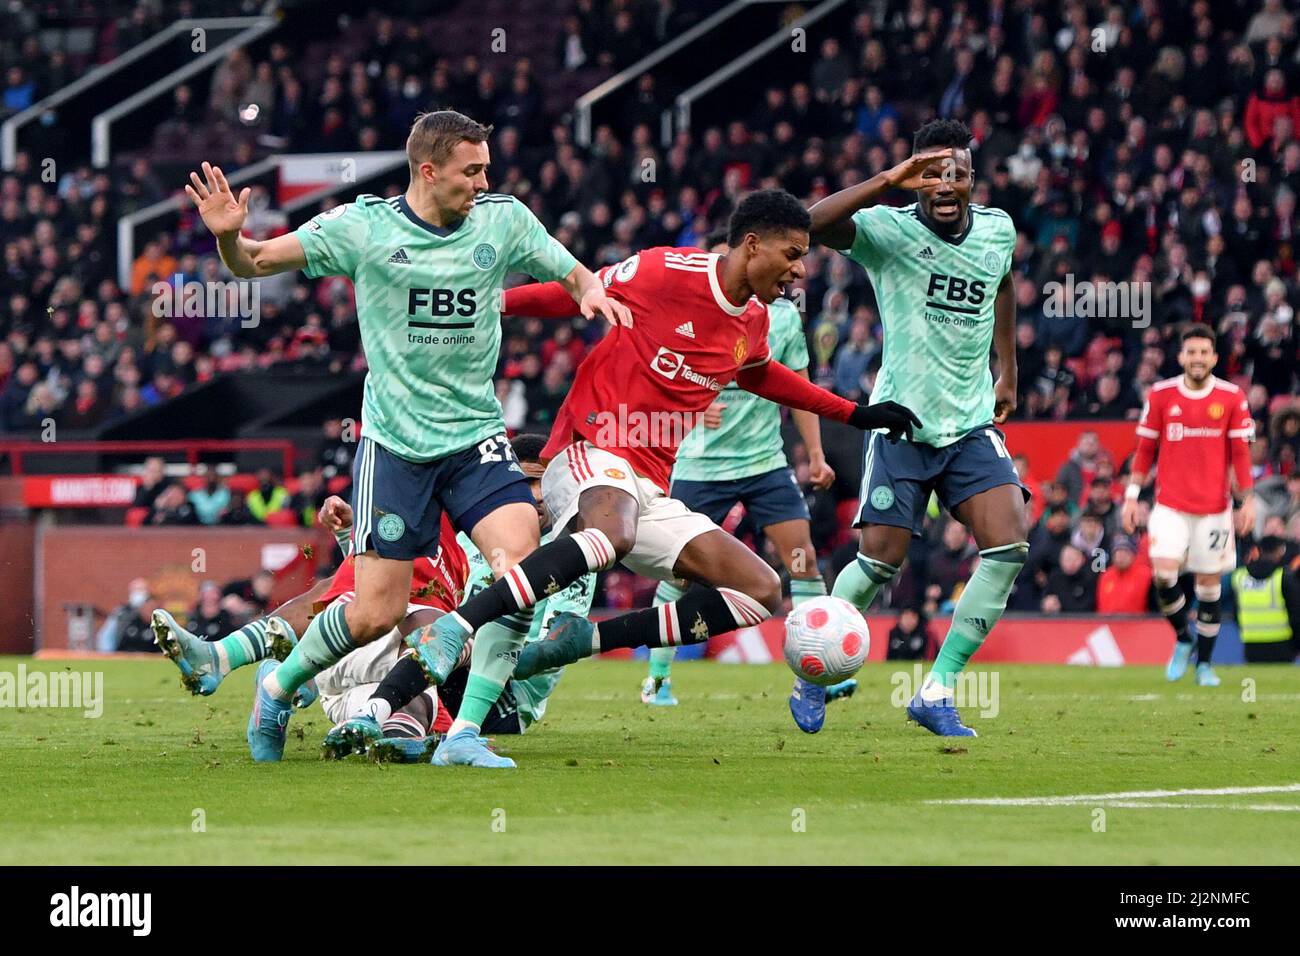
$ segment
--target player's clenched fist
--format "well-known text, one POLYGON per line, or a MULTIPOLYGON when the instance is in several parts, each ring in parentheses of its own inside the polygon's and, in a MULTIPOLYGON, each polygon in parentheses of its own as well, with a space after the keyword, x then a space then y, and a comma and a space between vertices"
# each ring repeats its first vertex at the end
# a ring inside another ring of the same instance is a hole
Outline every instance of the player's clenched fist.
POLYGON ((318 522, 332 533, 336 534, 350 529, 353 522, 353 511, 350 505, 340 497, 336 495, 330 495, 324 502, 318 514, 318 522))
POLYGON ((849 419, 849 424, 863 430, 886 429, 889 440, 896 441, 901 437, 906 437, 909 441, 913 440, 913 428, 923 428, 923 422, 908 408, 891 400, 874 404, 858 404, 849 419))

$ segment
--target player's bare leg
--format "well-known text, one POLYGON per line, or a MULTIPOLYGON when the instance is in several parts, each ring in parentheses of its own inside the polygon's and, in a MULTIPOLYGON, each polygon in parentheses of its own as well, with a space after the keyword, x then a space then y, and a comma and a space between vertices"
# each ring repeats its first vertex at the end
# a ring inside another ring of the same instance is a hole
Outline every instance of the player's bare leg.
POLYGON ((214 693, 226 675, 235 669, 271 657, 281 661, 288 655, 299 634, 303 633, 310 619, 312 603, 329 588, 329 580, 322 580, 307 591, 277 608, 265 617, 257 618, 235 631, 215 641, 206 641, 182 628, 170 613, 162 609, 153 611, 152 624, 156 643, 162 651, 180 670, 182 684, 193 693, 206 696, 214 693))
POLYGON ((1197 600, 1196 632, 1197 636, 1197 654, 1196 681, 1199 686, 1212 687, 1219 686, 1220 680, 1212 668, 1212 657, 1221 622, 1221 577, 1217 574, 1196 573, 1195 578, 1195 592, 1197 600))

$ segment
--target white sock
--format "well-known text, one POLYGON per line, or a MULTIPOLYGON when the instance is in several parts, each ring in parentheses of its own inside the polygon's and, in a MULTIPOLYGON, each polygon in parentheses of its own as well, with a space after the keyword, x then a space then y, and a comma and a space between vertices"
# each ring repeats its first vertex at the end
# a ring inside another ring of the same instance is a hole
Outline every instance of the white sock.
POLYGON ((476 735, 481 731, 480 725, 474 724, 468 721, 457 718, 453 722, 448 732, 448 737, 467 729, 472 729, 476 735))
POLYGON ((368 715, 374 718, 375 721, 382 725, 392 714, 392 709, 391 704, 387 700, 380 698, 370 698, 364 703, 361 715, 368 715))
POLYGON ((921 699, 928 702, 933 702, 953 697, 953 692, 940 682, 935 680, 932 673, 926 677, 920 691, 921 699))

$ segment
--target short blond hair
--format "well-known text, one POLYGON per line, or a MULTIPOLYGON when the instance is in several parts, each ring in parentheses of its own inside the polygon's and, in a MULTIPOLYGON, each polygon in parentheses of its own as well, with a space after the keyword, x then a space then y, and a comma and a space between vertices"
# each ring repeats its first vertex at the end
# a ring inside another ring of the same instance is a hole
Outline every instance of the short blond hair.
POLYGON ((418 114, 414 122, 406 144, 406 149, 411 175, 414 176, 421 162, 430 162, 440 166, 448 160, 456 146, 461 142, 481 143, 486 141, 493 130, 493 126, 481 124, 463 114, 453 110, 440 110, 418 114))

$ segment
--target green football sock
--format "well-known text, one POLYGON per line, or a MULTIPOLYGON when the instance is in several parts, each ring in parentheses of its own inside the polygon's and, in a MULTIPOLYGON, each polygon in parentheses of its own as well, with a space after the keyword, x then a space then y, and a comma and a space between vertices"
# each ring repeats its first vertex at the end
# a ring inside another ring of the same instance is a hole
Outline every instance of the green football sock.
POLYGON ((533 608, 529 608, 524 612, 515 612, 479 627, 475 633, 470 665, 470 673, 458 712, 449 733, 456 733, 468 724, 478 731, 513 674, 519 651, 530 628, 533 608))
MULTIPOLYGON (((660 681, 668 679, 676 651, 676 647, 652 647, 649 652, 649 676, 660 681)), ((655 593, 653 606, 659 606, 677 601, 684 596, 685 590, 670 582, 660 582, 655 593)))
POLYGON ((957 676, 982 644, 1003 613, 1013 585, 1027 558, 1028 543, 1019 543, 981 551, 979 566, 968 582, 955 607, 948 633, 926 681, 927 685, 938 684, 950 691, 955 685, 957 676))
POLYGON ((270 618, 259 618, 215 642, 218 656, 220 674, 225 675, 238 668, 264 659, 269 653, 269 646, 266 640, 266 631, 270 618))
POLYGON ((834 596, 844 598, 865 613, 879 591, 900 571, 898 567, 858 554, 856 560, 842 569, 836 579, 832 592, 834 596))
POLYGON ((792 578, 790 582, 790 589, 792 606, 797 607, 802 603, 815 597, 827 595, 826 586, 823 578, 819 574, 817 577, 804 579, 792 578))
POLYGON ((265 679, 263 686, 267 692, 284 701, 290 700, 299 687, 357 647, 348 627, 345 616, 346 604, 334 603, 313 617, 305 633, 286 659, 265 679))

